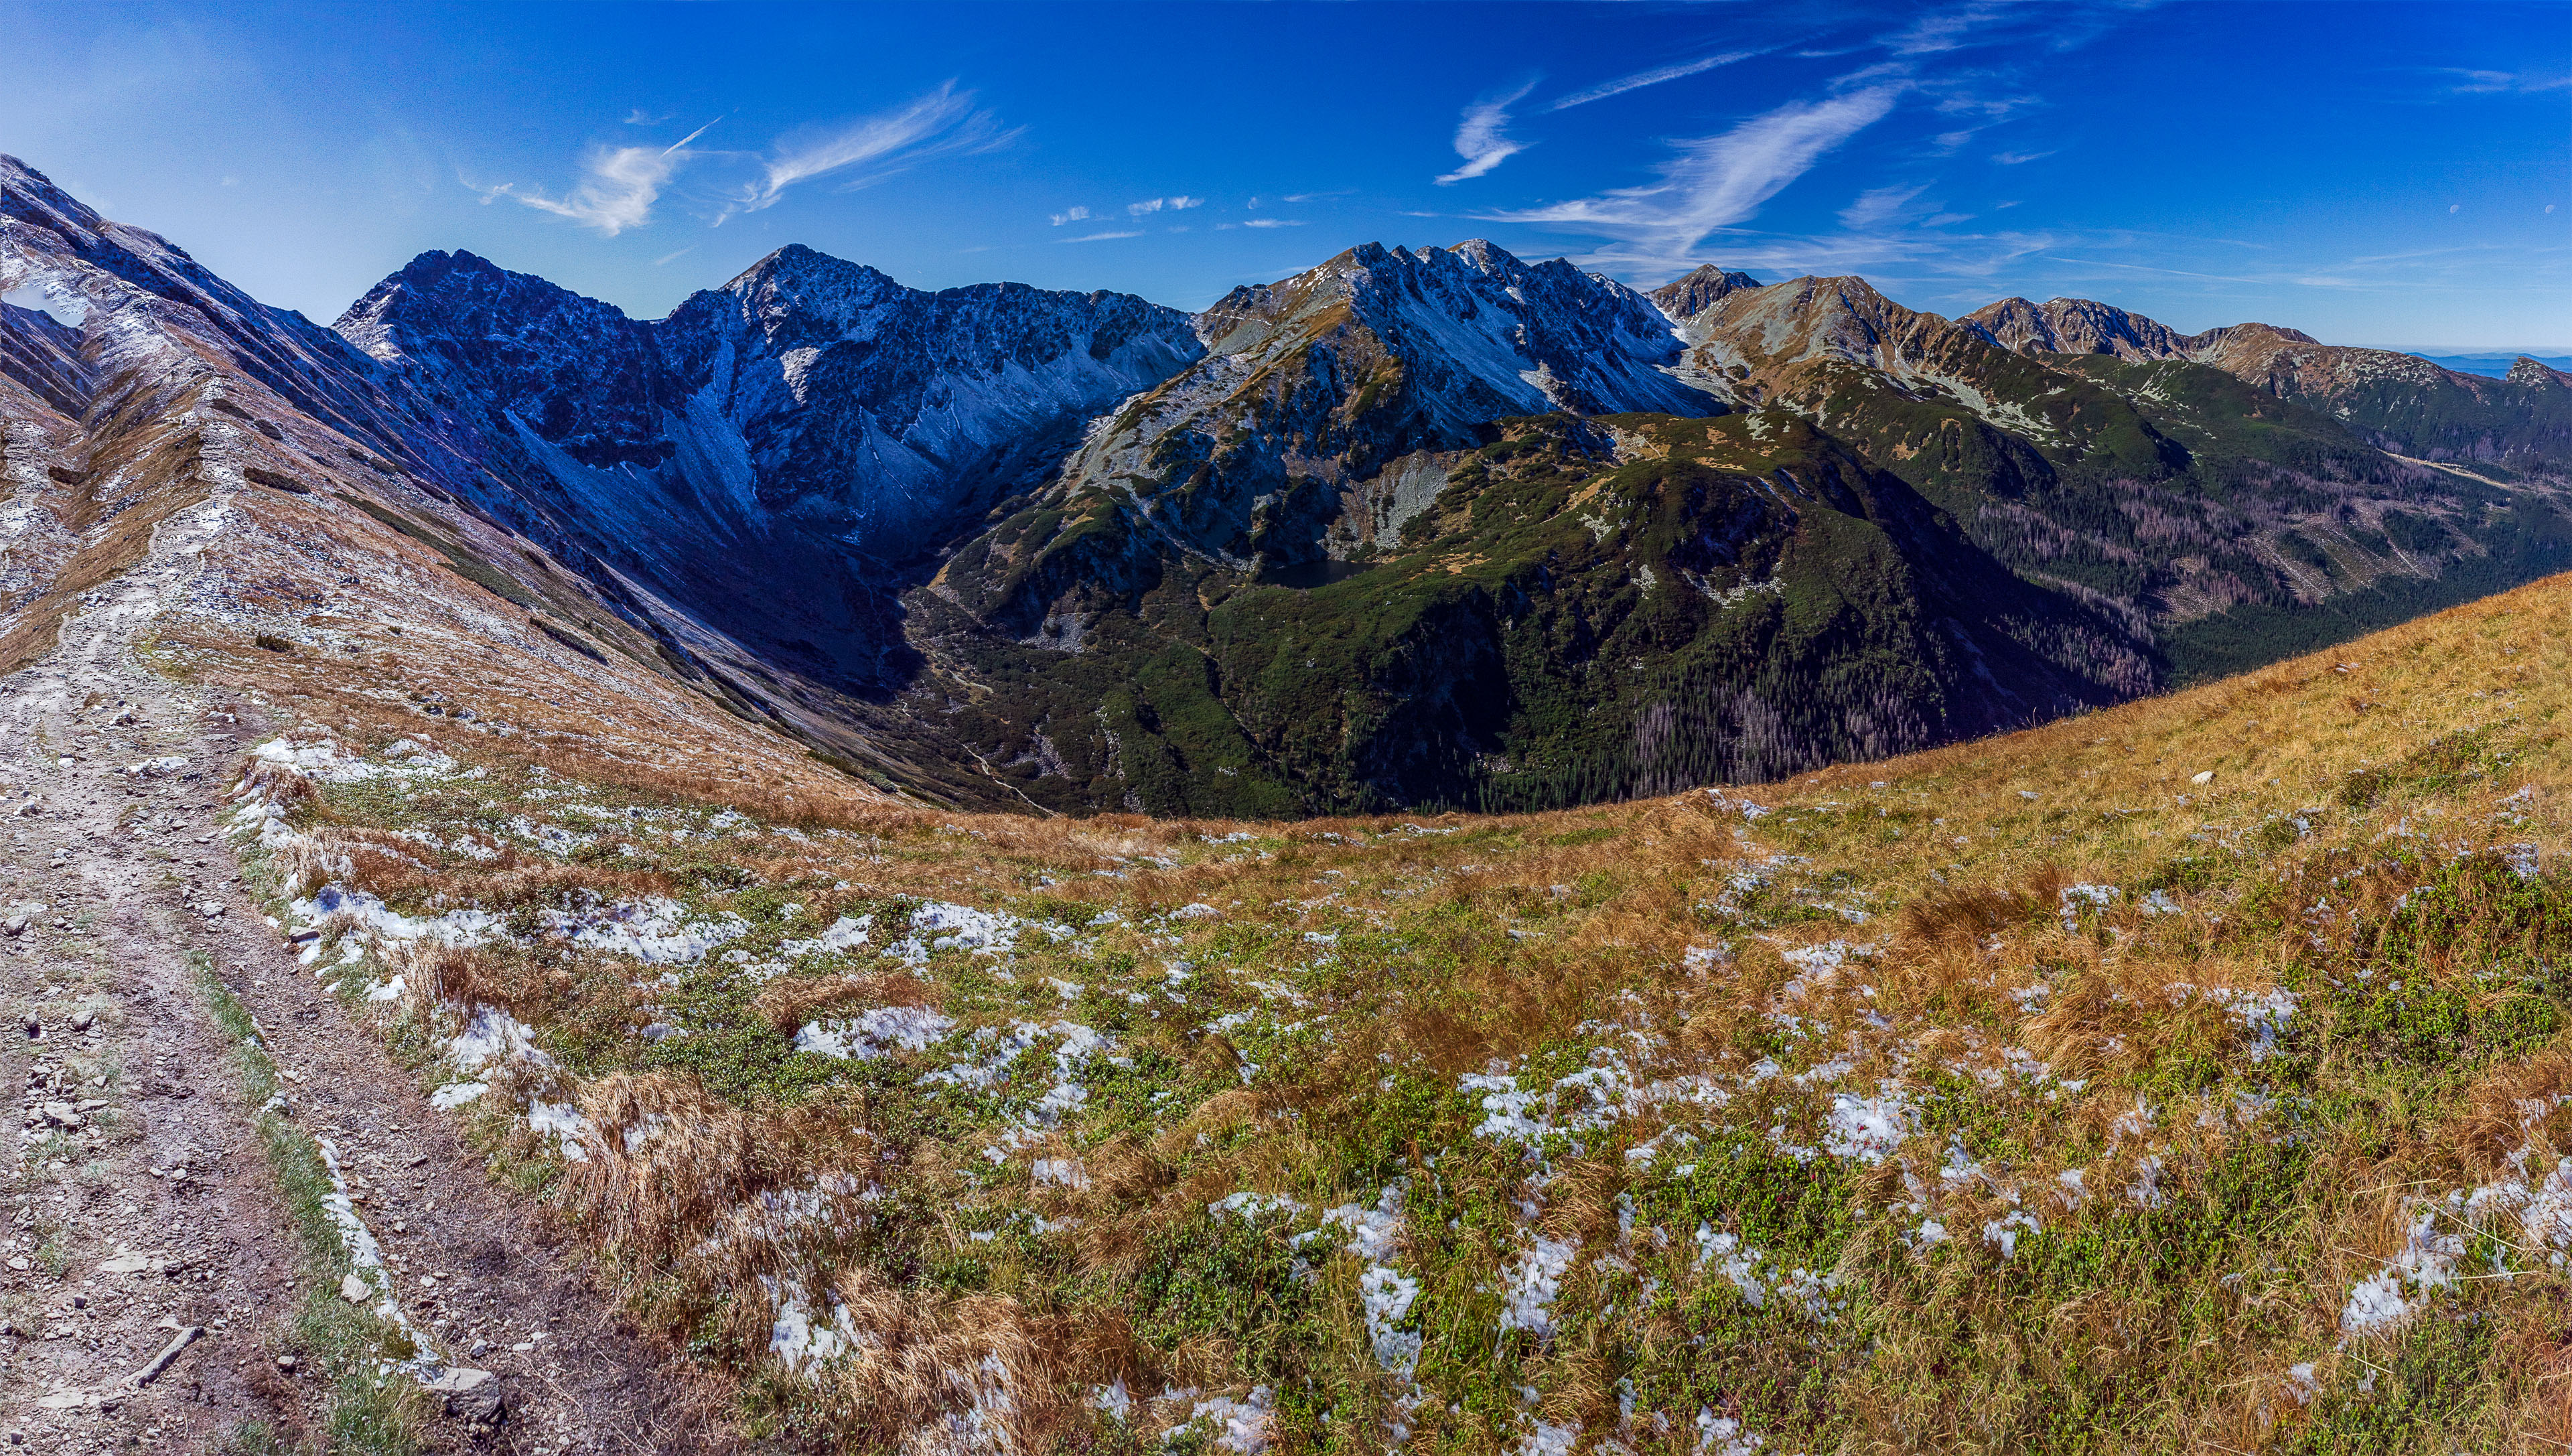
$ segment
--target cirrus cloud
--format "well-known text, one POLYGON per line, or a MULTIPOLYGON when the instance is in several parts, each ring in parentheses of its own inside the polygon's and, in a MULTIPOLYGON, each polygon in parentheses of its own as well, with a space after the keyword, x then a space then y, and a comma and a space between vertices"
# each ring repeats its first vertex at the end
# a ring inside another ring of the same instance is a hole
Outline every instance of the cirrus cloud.
POLYGON ((1539 208, 1491 213, 1487 220, 1566 227, 1624 240, 1648 255, 1669 259, 1684 258, 1712 232, 1746 219, 1825 155, 1889 113, 1904 89, 1901 84, 1874 84, 1820 100, 1791 102, 1748 119, 1719 135, 1677 142, 1656 183, 1539 208))
POLYGON ((485 206, 500 196, 593 228, 610 237, 647 224, 664 187, 692 155, 686 149, 715 124, 711 122, 670 147, 593 147, 583 158, 584 179, 559 198, 505 184, 480 190, 485 206))
POLYGON ((1717 54, 1636 73, 1574 93, 1553 101, 1544 108, 1548 112, 1557 112, 1607 99, 1632 91, 1697 74, 1761 55, 1764 51, 1749 50, 1717 54))
POLYGON ((1445 186, 1487 175, 1508 158, 1526 149, 1524 144, 1511 140, 1504 131, 1511 119, 1509 109, 1535 88, 1533 79, 1509 94, 1484 98, 1465 108, 1453 145, 1465 165, 1434 180, 1437 185, 1445 186))
POLYGON ((950 82, 904 106, 855 121, 801 128, 778 139, 762 162, 764 178, 739 190, 719 219, 772 207, 790 187, 817 178, 836 177, 844 190, 870 186, 931 157, 990 150, 1013 139, 1016 133, 1002 130, 990 112, 975 108, 971 91, 961 92, 950 82))
MULTIPOLYGON (((486 204, 503 197, 613 236, 651 223, 656 207, 690 170, 730 171, 738 179, 746 168, 752 176, 729 185, 699 184, 692 196, 717 226, 732 217, 774 206, 792 187, 828 178, 845 190, 872 185, 932 157, 991 150, 1015 137, 951 82, 898 108, 852 121, 802 127, 778 137, 768 148, 753 152, 693 147, 714 122, 667 147, 597 145, 582 155, 580 180, 560 195, 512 183, 472 187, 486 204)), ((639 111, 626 117, 627 124, 644 125, 650 119, 639 111)))

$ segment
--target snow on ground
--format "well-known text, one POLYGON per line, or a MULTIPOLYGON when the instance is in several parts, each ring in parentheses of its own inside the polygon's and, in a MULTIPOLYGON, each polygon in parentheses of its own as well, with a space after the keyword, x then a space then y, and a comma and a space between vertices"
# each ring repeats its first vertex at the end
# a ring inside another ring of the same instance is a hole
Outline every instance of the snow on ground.
POLYGON ((920 1052, 946 1037, 956 1027, 953 1019, 922 1007, 877 1007, 853 1016, 805 1024, 798 1032, 793 1043, 798 1050, 849 1060, 872 1060, 900 1051, 920 1052))

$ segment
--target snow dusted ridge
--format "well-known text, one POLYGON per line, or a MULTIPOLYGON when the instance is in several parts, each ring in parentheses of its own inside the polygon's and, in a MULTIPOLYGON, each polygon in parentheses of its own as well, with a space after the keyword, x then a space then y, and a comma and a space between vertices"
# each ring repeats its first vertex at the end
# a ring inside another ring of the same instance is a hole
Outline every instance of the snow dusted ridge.
POLYGON ((693 295, 666 319, 648 322, 465 253, 425 253, 356 302, 334 328, 402 377, 457 401, 456 425, 513 468, 519 486, 590 521, 603 549, 684 553, 697 543, 757 540, 787 522, 828 533, 880 555, 900 555, 984 491, 1060 455, 1090 416, 1183 366, 1201 352, 1184 315, 1126 295, 1054 293, 1001 283, 924 294, 869 268, 791 245, 722 288, 693 295))
POLYGON ((1561 260, 1531 265, 1485 241, 1445 249, 1360 247, 1279 283, 1236 289, 1193 321, 1207 353, 1192 367, 1117 411, 1107 429, 1093 429, 1063 469, 1061 490, 1132 499, 1170 546, 1240 565, 1259 550, 1281 560, 1321 555, 1320 522, 1341 515, 1341 494, 1382 478, 1390 482, 1392 519, 1419 507, 1443 485, 1444 473, 1423 465, 1420 452, 1467 448, 1482 442, 1476 430, 1493 419, 1561 410, 1586 413, 1643 410, 1698 415, 1723 411, 1718 398, 1675 372, 1685 349, 1666 316, 1644 295, 1561 260), (1162 494, 1185 481, 1186 497, 1170 502, 1162 494))
POLYGON ((1563 259, 1531 265, 1490 243, 1476 239, 1449 249, 1390 249, 1368 244, 1278 284, 1237 289, 1199 316, 1197 327, 1213 354, 1274 361, 1301 344, 1340 310, 1422 374, 1418 403, 1444 427, 1461 427, 1502 415, 1565 409, 1586 413, 1646 409, 1691 414, 1708 412, 1708 397, 1663 373, 1682 354, 1668 319, 1648 297, 1599 274, 1581 272, 1563 259))

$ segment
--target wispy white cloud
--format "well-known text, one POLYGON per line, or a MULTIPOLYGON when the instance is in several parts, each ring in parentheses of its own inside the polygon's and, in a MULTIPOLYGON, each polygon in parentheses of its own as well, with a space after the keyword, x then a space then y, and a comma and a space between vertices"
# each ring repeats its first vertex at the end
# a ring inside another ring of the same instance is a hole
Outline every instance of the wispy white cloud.
POLYGON ((2080 48, 2114 29, 2126 15, 2153 8, 2158 0, 2115 0, 2111 3, 2073 6, 2031 5, 2018 0, 1972 0, 1968 3, 1920 13, 1904 28, 1876 38, 1877 46, 1903 61, 1975 48, 2008 47, 2024 51, 2035 47, 2062 53, 2080 48))
POLYGON ((689 247, 680 249, 653 260, 653 266, 658 267, 665 266, 679 258, 695 251, 695 244, 689 247))
POLYGON ((1636 73, 1565 96, 1546 105, 1546 112, 1557 112, 1603 100, 1636 90, 1693 75, 1760 55, 1763 51, 1749 50, 1723 53, 1636 73))
POLYGON ((2053 150, 2035 152, 2015 151, 1994 154, 1991 160, 1998 164, 2006 166, 2015 166, 2022 165, 2054 155, 2053 150))
POLYGON ((1301 220, 1266 218, 1245 220, 1243 227, 1254 229, 1273 229, 1306 226, 1305 222, 1301 220))
POLYGON ((569 219, 611 237, 647 224, 660 194, 686 158, 676 149, 645 147, 593 147, 583 158, 583 180, 560 198, 506 184, 478 189, 484 205, 504 196, 520 204, 569 219))
POLYGON ((1881 44, 1895 56, 1905 57, 1934 54, 1964 48, 1977 25, 2002 13, 2002 7, 1991 4, 1977 4, 1918 16, 1908 27, 1881 38, 1881 44))
POLYGON ((1180 195, 1151 199, 1127 205, 1126 212, 1134 218, 1161 212, 1165 210, 1178 211, 1201 207, 1205 199, 1180 195))
POLYGON ((1092 214, 1086 206, 1073 206, 1060 213, 1049 215, 1049 226, 1060 227, 1070 223, 1091 220, 1092 214))
POLYGON ((1853 230, 1874 229, 1898 220, 1911 210, 1909 205, 1928 189, 1925 184, 1906 187, 1898 185, 1876 188, 1863 193, 1837 216, 1842 225, 1853 230))
POLYGON ((1334 199, 1353 195, 1356 189, 1340 189, 1329 191, 1303 193, 1286 195, 1278 200, 1290 204, 1302 203, 1310 201, 1334 199))
POLYGON ((486 205, 500 196, 566 218, 611 237, 649 223, 654 205, 675 174, 695 155, 688 147, 717 123, 711 121, 669 147, 594 147, 583 157, 583 179, 560 198, 506 184, 478 189, 486 205))
POLYGON ((992 113, 975 108, 972 92, 960 92, 952 81, 902 107, 851 122, 803 128, 778 139, 763 161, 764 179, 743 188, 728 204, 721 217, 758 211, 774 205, 793 186, 820 178, 836 178, 844 189, 868 186, 931 157, 987 150, 1004 143, 1015 134, 1002 131, 992 113))
POLYGON ((1142 236, 1141 231, 1106 231, 1078 237, 1057 240, 1062 243, 1071 244, 1127 239, 1142 236))
POLYGON ((2453 78, 2445 88, 2452 93, 2464 95, 2527 94, 2572 89, 2572 73, 2551 74, 2453 68, 2440 68, 2434 73, 2453 78))
POLYGON ((1505 129, 1511 120, 1509 109, 1534 89, 1534 80, 1507 94, 1479 100, 1465 109, 1453 143, 1456 151, 1464 160, 1463 167, 1435 179, 1436 185, 1448 185, 1485 176, 1512 156, 1524 150, 1526 146, 1507 137, 1505 129))
MULTIPOLYGON (((971 92, 959 93, 951 83, 899 109, 854 122, 803 129, 784 135, 763 153, 699 149, 692 146, 718 123, 710 122, 668 147, 594 145, 582 156, 580 181, 560 196, 508 182, 486 187, 467 182, 486 204, 501 197, 571 220, 610 236, 648 225, 659 202, 685 168, 701 161, 756 168, 758 178, 712 197, 713 223, 775 205, 793 185, 832 176, 846 187, 867 186, 924 159, 945 153, 984 150, 1010 140, 988 113, 973 107, 971 92)), ((642 125, 659 120, 637 109, 626 117, 627 124, 642 125)))
POLYGON ((1624 240, 1643 253, 1673 260, 1684 257, 1714 231, 1744 220, 1828 153, 1888 114, 1904 88, 1899 84, 1878 84, 1813 101, 1792 102, 1751 118, 1720 135, 1675 143, 1675 156, 1662 167, 1660 182, 1542 208, 1489 214, 1492 221, 1563 226, 1624 240))

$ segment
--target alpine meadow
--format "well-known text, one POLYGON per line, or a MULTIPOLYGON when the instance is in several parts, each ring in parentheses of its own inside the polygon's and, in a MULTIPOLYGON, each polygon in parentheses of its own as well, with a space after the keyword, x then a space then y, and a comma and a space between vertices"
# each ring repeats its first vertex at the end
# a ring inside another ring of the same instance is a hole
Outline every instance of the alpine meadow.
POLYGON ((0 1433, 29 1452, 458 1456, 1781 1456, 2557 1452, 2572 1448, 2572 334, 2561 231, 2572 32, 2552 5, 1274 6, 251 5, 230 16, 0 0, 48 69, 42 102, 0 100, 1 1076, 22 1091, 0 1224, 0 1433))

